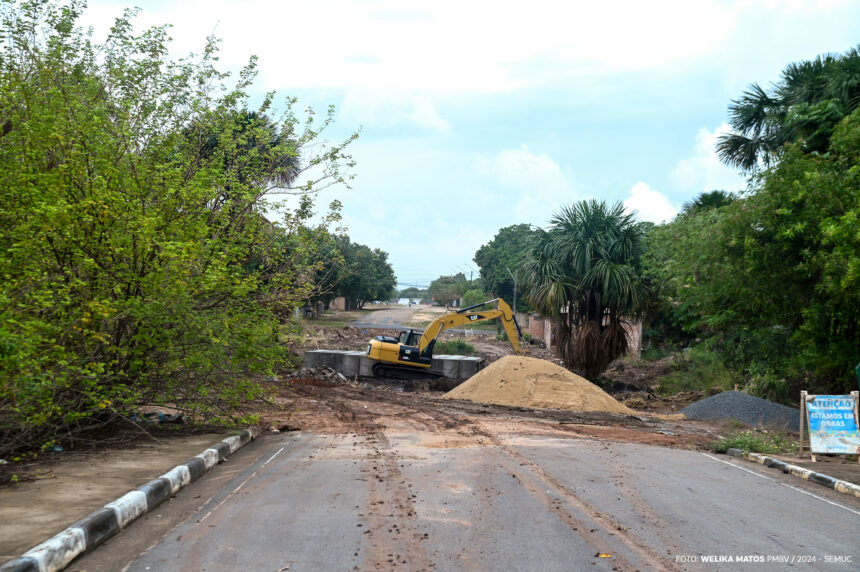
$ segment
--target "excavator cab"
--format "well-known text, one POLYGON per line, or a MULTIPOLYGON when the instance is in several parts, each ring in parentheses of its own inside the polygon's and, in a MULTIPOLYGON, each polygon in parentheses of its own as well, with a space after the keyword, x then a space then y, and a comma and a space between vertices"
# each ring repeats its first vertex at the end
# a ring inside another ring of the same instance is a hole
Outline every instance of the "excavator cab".
POLYGON ((366 352, 368 357, 376 362, 373 367, 374 374, 381 377, 386 377, 397 373, 422 372, 426 375, 432 364, 433 349, 438 335, 443 331, 452 327, 463 326, 499 317, 517 354, 528 352, 520 347, 521 334, 512 309, 502 299, 498 298, 493 300, 454 311, 439 317, 428 325, 423 331, 407 330, 401 332, 397 338, 386 336, 379 336, 369 342, 366 352), (496 309, 478 309, 494 302, 498 304, 496 309))

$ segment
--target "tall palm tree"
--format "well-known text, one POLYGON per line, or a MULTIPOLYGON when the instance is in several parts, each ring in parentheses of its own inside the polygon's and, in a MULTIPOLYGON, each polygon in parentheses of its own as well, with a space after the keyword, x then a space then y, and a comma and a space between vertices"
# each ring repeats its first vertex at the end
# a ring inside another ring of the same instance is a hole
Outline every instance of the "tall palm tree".
POLYGON ((681 214, 686 215, 693 215, 708 210, 719 208, 728 205, 735 201, 735 197, 732 193, 721 190, 712 190, 714 191, 700 193, 697 197, 690 201, 684 203, 681 208, 681 214))
POLYGON ((559 354, 567 365, 587 376, 594 376, 603 372, 613 360, 625 354, 628 347, 627 333, 623 327, 625 320, 643 315, 650 301, 650 291, 640 275, 639 264, 642 251, 643 229, 620 202, 608 207, 605 201, 589 200, 562 207, 551 219, 549 230, 539 231, 529 256, 523 265, 526 293, 529 302, 541 315, 556 321, 559 354))
POLYGON ((823 55, 813 60, 789 64, 783 71, 781 79, 768 91, 755 83, 729 105, 729 122, 734 132, 720 137, 717 144, 717 154, 724 163, 751 172, 762 166, 767 167, 777 161, 784 144, 791 142, 801 142, 807 152, 827 150, 830 134, 837 123, 860 105, 860 51, 854 48, 842 55, 823 55))

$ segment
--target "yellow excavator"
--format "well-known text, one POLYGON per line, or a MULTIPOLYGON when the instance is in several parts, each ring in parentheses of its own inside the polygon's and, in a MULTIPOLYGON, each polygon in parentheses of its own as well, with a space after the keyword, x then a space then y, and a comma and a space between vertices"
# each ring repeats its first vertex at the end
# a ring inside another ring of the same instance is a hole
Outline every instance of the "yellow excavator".
POLYGON ((368 357, 376 362, 373 366, 373 374, 377 377, 399 378, 428 377, 441 375, 430 371, 434 346, 439 333, 448 329, 493 319, 499 318, 516 353, 521 354, 529 352, 520 343, 522 335, 513 311, 509 305, 501 298, 491 300, 447 313, 434 320, 422 331, 409 330, 401 332, 398 338, 386 336, 378 336, 370 341, 366 351, 368 357), (496 302, 496 308, 481 310, 474 309, 496 302))

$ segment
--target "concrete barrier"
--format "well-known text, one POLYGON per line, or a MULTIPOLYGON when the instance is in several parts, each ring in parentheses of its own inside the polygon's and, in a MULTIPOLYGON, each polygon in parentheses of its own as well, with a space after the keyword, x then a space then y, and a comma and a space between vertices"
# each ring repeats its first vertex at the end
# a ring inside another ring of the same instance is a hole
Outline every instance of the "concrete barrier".
POLYGON ((304 357, 304 367, 313 368, 323 365, 322 360, 322 355, 328 352, 326 350, 310 350, 305 352, 304 357))
POLYGON ((462 379, 465 380, 470 378, 483 368, 484 362, 483 358, 475 356, 466 356, 461 358, 459 366, 459 375, 458 379, 462 379))
POLYGON ((364 352, 358 351, 348 351, 343 353, 342 362, 342 366, 340 372, 347 377, 352 377, 360 374, 360 362, 362 357, 366 355, 364 352))
POLYGON ((374 364, 377 363, 365 356, 360 357, 359 371, 359 375, 369 377, 374 375, 372 369, 374 364))
MULTIPOLYGON (((310 368, 317 367, 325 365, 349 378, 356 376, 369 377, 373 375, 372 369, 375 362, 367 357, 365 352, 357 351, 327 350, 309 350, 304 353, 304 366, 310 368)), ((441 375, 449 379, 464 380, 469 378, 483 368, 484 362, 483 358, 472 356, 438 355, 433 357, 430 371, 441 375)))

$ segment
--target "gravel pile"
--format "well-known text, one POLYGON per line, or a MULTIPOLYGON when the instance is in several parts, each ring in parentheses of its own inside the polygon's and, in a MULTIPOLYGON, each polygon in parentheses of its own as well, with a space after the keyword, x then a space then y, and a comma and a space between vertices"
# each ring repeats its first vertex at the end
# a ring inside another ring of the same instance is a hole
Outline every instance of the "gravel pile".
POLYGON ((759 398, 737 391, 726 391, 691 404, 680 411, 689 419, 698 420, 726 420, 733 419, 751 425, 775 425, 793 431, 799 431, 799 410, 759 398))

